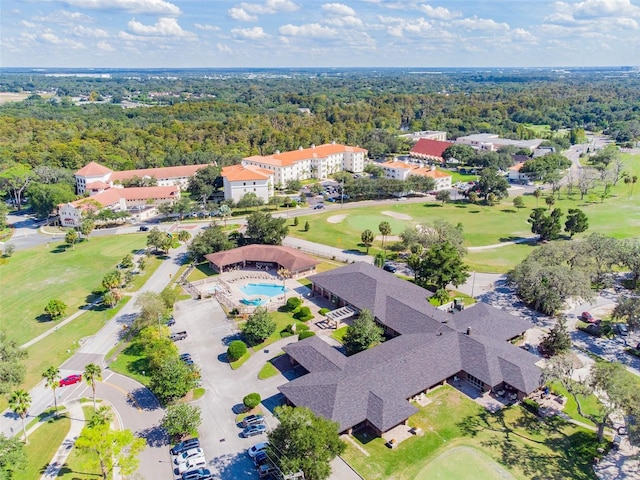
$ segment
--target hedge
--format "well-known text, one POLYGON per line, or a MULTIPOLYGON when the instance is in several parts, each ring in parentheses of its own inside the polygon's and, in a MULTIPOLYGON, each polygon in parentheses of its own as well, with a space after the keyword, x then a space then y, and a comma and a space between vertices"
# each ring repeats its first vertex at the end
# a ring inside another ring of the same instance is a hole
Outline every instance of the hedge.
POLYGON ((247 345, 243 341, 239 340, 233 340, 229 345, 227 352, 227 356, 230 361, 235 361, 239 359, 244 356, 247 352, 247 345))

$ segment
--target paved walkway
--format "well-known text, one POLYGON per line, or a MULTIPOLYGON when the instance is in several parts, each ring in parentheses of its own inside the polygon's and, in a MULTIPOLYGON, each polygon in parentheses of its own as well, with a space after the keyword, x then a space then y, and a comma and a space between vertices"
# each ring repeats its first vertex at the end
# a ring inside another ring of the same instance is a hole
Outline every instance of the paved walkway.
MULTIPOLYGON (((69 455, 73 448, 74 444, 85 424, 84 414, 81 405, 79 401, 72 401, 66 405, 67 409, 67 414, 71 421, 70 429, 65 438, 41 477, 41 480, 50 480, 56 478, 60 470, 65 463, 69 455)), ((44 422, 40 422, 31 429, 34 430, 44 422)))

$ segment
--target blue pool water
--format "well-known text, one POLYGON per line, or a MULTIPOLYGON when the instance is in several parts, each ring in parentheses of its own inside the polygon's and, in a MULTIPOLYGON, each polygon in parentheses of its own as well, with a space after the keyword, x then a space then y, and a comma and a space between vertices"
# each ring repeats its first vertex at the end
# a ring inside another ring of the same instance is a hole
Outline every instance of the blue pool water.
POLYGON ((250 283, 240 288, 241 291, 248 297, 257 295, 261 295, 271 297, 281 295, 286 291, 282 285, 263 283, 250 283))

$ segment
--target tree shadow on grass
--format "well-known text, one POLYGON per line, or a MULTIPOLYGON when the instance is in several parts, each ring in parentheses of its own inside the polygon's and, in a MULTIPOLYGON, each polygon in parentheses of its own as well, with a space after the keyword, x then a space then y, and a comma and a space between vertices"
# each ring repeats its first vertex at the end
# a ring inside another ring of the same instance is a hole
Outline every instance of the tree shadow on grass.
POLYGON ((50 250, 50 252, 55 254, 67 252, 66 251, 71 247, 67 244, 61 244, 50 250))
POLYGON ((38 323, 47 323, 52 322, 53 324, 53 321, 50 316, 51 315, 46 314, 42 313, 44 314, 41 314, 36 317, 35 318, 38 323))
POLYGON ((517 211, 513 209, 512 209, 504 208, 506 209, 502 209, 499 211, 506 213, 517 213, 517 211))

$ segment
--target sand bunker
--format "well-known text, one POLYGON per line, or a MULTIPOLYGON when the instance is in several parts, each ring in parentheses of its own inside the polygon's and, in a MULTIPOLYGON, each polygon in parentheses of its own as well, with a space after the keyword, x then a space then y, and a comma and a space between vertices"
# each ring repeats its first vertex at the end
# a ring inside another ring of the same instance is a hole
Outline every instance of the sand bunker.
POLYGON ((339 215, 335 215, 328 218, 327 217, 327 222, 334 224, 336 224, 342 222, 347 216, 346 214, 343 214, 339 215))
POLYGON ((412 220, 412 217, 408 215, 400 213, 389 211, 383 211, 382 214, 388 216, 401 220, 412 220))

